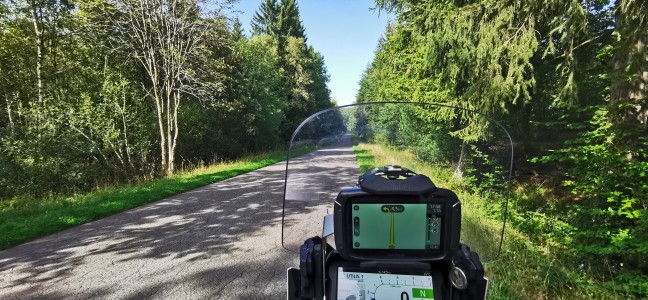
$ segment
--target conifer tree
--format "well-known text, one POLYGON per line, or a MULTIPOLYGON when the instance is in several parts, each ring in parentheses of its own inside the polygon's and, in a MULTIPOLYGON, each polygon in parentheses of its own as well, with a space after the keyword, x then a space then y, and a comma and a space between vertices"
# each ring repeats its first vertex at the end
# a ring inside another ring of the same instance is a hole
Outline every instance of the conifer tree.
POLYGON ((631 127, 641 123, 648 127, 648 17, 648 2, 636 0, 619 0, 616 4, 616 32, 619 36, 614 55, 613 64, 614 68, 609 107, 610 113, 610 119, 613 123, 631 127))
POLYGON ((303 38, 306 40, 305 30, 299 16, 299 9, 295 0, 281 0, 280 6, 280 10, 279 27, 281 35, 294 37, 299 38, 303 38))
POLYGON ((258 9, 255 13, 251 22, 252 32, 253 35, 259 35, 263 34, 276 35, 279 31, 279 25, 278 25, 280 14, 280 8, 276 0, 265 0, 258 9))
POLYGON ((235 19, 232 25, 232 35, 235 41, 237 41, 241 39, 246 37, 244 31, 244 30, 240 21, 239 18, 235 18, 235 19))

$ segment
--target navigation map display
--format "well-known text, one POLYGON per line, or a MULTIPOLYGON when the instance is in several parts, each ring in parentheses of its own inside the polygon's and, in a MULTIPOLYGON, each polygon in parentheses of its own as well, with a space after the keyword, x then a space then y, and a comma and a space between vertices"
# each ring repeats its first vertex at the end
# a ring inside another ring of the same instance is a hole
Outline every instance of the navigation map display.
POLYGON ((353 249, 359 249, 436 250, 440 249, 442 204, 371 204, 352 204, 352 233, 353 249))
POLYGON ((337 300, 427 300, 434 299, 433 281, 431 276, 392 274, 366 273, 356 272, 345 272, 342 267, 338 267, 338 273, 337 300))

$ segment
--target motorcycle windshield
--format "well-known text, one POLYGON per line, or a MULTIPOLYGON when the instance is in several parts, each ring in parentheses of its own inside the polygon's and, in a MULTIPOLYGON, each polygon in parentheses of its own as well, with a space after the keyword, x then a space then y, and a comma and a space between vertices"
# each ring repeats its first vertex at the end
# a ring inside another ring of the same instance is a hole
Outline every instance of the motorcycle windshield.
POLYGON ((375 167, 397 165, 427 176, 439 187, 455 191, 462 205, 461 242, 467 245, 485 261, 497 258, 501 250, 511 178, 513 148, 510 136, 502 125, 488 116, 471 110, 440 104, 406 103, 363 103, 327 109, 314 114, 303 121, 293 134, 289 145, 282 215, 282 247, 295 253, 307 238, 322 235, 324 216, 333 213, 333 204, 341 189, 356 186, 359 176, 375 167))

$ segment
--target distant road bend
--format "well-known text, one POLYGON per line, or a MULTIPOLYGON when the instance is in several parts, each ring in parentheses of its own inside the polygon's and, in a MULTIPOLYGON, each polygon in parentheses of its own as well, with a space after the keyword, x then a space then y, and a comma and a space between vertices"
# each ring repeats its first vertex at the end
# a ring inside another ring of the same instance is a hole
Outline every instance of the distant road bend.
MULTIPOLYGON (((190 191, 14 247, 0 252, 0 299, 267 299, 285 299, 285 268, 298 265, 298 256, 281 248, 281 212, 285 161, 233 178, 190 191)), ((350 142, 347 137, 340 143, 296 159, 324 162, 329 154, 344 158, 345 162, 336 161, 330 168, 345 176, 344 180, 333 178, 327 168, 313 168, 304 184, 305 190, 311 186, 325 187, 333 196, 342 186, 351 186, 359 173, 350 142)), ((305 214, 301 223, 312 221, 305 214)))

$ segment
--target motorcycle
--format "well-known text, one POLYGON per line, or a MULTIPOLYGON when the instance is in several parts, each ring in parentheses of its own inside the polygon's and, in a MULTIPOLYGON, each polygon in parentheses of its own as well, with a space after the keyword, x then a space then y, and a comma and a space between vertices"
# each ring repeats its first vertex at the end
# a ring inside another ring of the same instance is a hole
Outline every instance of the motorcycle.
POLYGON ((287 269, 287 299, 338 299, 343 300, 486 299, 489 282, 482 264, 497 259, 502 248, 513 161, 513 142, 505 128, 491 117, 472 110, 449 105, 402 102, 361 103, 326 109, 310 116, 295 130, 290 141, 286 166, 282 219, 282 247, 299 255, 299 266, 287 269), (412 164, 429 174, 418 174, 412 164))

